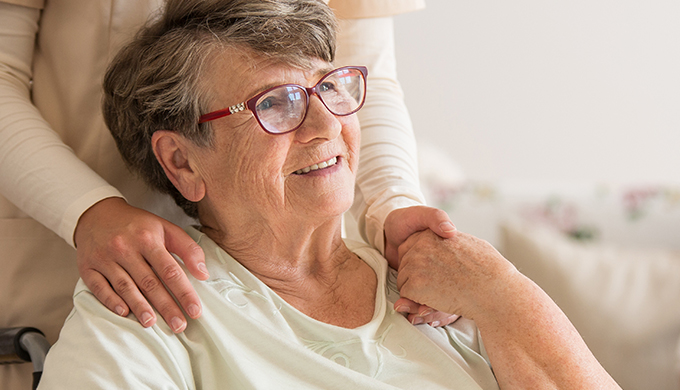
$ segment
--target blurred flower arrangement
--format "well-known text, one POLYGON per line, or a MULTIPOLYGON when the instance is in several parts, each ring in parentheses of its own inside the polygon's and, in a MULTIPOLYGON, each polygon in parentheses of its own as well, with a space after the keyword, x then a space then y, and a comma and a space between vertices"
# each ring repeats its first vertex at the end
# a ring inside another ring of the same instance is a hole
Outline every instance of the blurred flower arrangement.
POLYGON ((497 242, 499 226, 506 220, 516 218, 553 229, 581 242, 605 241, 625 245, 656 247, 680 248, 680 187, 668 185, 614 185, 590 183, 562 183, 514 182, 510 180, 499 182, 481 182, 467 178, 458 164, 436 147, 424 145, 419 151, 419 158, 421 187, 429 204, 447 211, 457 227, 493 242, 497 242))

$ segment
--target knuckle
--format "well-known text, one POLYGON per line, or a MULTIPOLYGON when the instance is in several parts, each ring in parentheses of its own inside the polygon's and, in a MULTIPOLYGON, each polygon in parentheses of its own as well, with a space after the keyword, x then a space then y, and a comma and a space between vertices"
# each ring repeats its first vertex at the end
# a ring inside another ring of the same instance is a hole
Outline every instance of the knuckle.
POLYGON ((170 264, 166 266, 161 270, 160 270, 159 274, 163 280, 167 282, 174 281, 181 279, 184 274, 180 267, 176 264, 170 264))
POLYGON ((161 286, 160 282, 157 277, 153 273, 149 273, 142 278, 139 283, 139 287, 141 288, 144 293, 148 293, 152 292, 156 290, 161 286))
POLYGON ((195 295, 192 291, 180 291, 179 293, 175 295, 178 301, 185 307, 192 303, 197 299, 195 295))
POLYGON ((409 281, 411 282, 413 286, 425 286, 429 284, 430 280, 431 279, 421 273, 414 273, 409 277, 409 281))
POLYGON ((138 240, 142 245, 147 247, 152 246, 157 242, 156 238, 156 234, 152 231, 147 229, 142 229, 136 233, 136 236, 138 240))
POLYGON ((133 292, 135 288, 133 283, 125 279, 120 279, 118 280, 113 282, 112 284, 117 293, 122 296, 125 296, 133 292))
POLYGON ((421 273, 420 270, 427 265, 426 262, 427 262, 426 257, 420 255, 416 253, 407 255, 403 257, 401 261, 405 263, 405 267, 407 266, 411 276, 415 276, 421 273))
POLYGON ((203 254, 203 250, 199 245, 194 242, 192 242, 189 247, 189 251, 190 251, 192 255, 201 255, 203 254))
POLYGON ((122 235, 114 235, 108 242, 107 248, 109 252, 120 255, 122 255, 126 253, 129 247, 127 239, 122 235))
POLYGON ((97 280, 92 280, 87 282, 86 283, 87 286, 94 295, 99 298, 105 296, 106 290, 109 286, 97 280))

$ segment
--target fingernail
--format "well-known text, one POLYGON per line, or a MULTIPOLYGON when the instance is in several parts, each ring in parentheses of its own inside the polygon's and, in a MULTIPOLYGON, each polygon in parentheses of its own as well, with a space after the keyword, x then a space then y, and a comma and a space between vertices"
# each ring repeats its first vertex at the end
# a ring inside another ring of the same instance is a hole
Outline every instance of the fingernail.
POLYGON ((171 320, 171 324, 170 324, 176 334, 184 330, 185 324, 179 317, 173 317, 171 320))
POLYGON ((142 324, 145 325, 149 324, 153 319, 153 315, 151 313, 147 312, 146 312, 142 314, 141 319, 142 324))
POLYGON ((203 274, 208 275, 209 275, 209 273, 205 264, 206 263, 199 263, 198 268, 203 274))
POLYGON ((125 310, 123 306, 119 305, 118 304, 115 308, 115 312, 120 316, 125 316, 125 310))
POLYGON ((407 313, 408 311, 408 306, 404 305, 400 305, 394 310, 397 312, 403 313, 407 313))
POLYGON ((198 305, 194 304, 190 304, 187 309, 187 311, 190 316, 190 317, 195 318, 199 317, 201 313, 200 307, 198 305))
POLYGON ((414 317, 413 321, 412 319, 412 324, 415 325, 422 324, 424 321, 422 317, 414 317))
POLYGON ((430 326, 435 327, 436 327, 440 326, 440 322, 438 321, 434 321, 430 323, 430 326))
POLYGON ((419 316, 424 317, 428 315, 433 313, 434 311, 435 310, 430 308, 423 311, 423 312, 418 314, 419 316))
POLYGON ((448 233, 456 231, 456 229, 454 225, 452 223, 448 222, 444 222, 439 225, 439 226, 442 231, 446 233, 448 233))

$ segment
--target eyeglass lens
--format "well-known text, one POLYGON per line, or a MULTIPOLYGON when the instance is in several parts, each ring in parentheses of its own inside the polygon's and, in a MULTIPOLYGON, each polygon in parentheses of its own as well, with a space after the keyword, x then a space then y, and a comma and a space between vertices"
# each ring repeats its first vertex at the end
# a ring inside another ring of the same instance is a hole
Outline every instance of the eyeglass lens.
MULTIPOLYGON (((308 96, 306 90, 297 86, 285 85, 273 89, 259 98, 255 104, 255 113, 261 125, 268 131, 272 133, 281 133, 289 131, 298 127, 304 119, 308 105, 308 96)), ((335 115, 342 116, 351 114, 357 111, 363 101, 365 93, 363 75, 358 69, 340 69, 337 71, 329 74, 325 77, 313 88, 327 109, 335 115)))

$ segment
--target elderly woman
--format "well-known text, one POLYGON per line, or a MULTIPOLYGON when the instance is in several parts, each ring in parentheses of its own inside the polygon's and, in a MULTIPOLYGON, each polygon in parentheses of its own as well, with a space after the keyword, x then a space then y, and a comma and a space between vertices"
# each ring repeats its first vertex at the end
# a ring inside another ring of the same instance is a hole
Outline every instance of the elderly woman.
POLYGON ((359 65, 334 69, 334 21, 331 11, 319 0, 183 0, 170 3, 161 18, 141 32, 115 59, 106 77, 105 117, 127 163, 154 188, 171 194, 188 215, 198 218, 202 226, 186 229, 205 252, 210 280, 192 282, 203 303, 203 317, 190 322, 185 332, 175 335, 172 324, 161 321, 149 329, 140 327, 134 318, 121 318, 107 310, 80 281, 75 293, 75 308, 47 359, 41 388, 238 388, 312 388, 325 389, 462 388, 466 389, 525 388, 616 388, 554 303, 487 244, 462 233, 446 241, 427 231, 413 236, 400 247, 401 262, 398 280, 389 272, 386 260, 369 246, 341 239, 341 216, 352 205, 360 132, 355 114, 363 105, 367 70, 359 65), (400 303, 397 286, 404 296, 442 311, 466 315, 448 327, 413 326, 393 308, 400 303), (409 250, 415 244, 431 252, 409 250))

